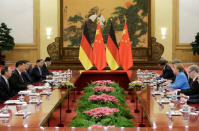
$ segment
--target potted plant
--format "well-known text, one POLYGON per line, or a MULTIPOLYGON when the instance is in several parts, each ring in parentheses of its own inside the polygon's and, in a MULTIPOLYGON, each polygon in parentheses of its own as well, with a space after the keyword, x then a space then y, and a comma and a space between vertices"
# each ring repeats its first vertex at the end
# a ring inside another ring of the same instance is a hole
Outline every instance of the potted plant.
POLYGON ((15 46, 14 39, 10 34, 11 28, 8 28, 6 24, 5 23, 1 23, 0 30, 0 65, 5 65, 5 56, 2 55, 2 52, 5 50, 12 50, 14 47, 15 46))
POLYGON ((198 32, 195 37, 195 41, 191 43, 192 48, 194 56, 196 53, 199 55, 199 32, 198 32))

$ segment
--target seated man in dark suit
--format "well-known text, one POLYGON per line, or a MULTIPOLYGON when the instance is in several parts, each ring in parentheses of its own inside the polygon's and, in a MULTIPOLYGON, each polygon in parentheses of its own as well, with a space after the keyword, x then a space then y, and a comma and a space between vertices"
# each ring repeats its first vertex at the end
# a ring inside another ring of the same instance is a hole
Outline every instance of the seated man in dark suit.
POLYGON ((169 79, 169 80, 173 78, 174 76, 173 70, 171 68, 167 63, 167 62, 168 61, 163 58, 161 58, 158 63, 158 65, 162 70, 162 74, 156 79, 162 79, 160 78, 168 79, 169 79))
POLYGON ((199 104, 199 94, 197 95, 192 95, 187 97, 187 103, 190 104, 199 104))
POLYGON ((10 78, 12 72, 10 68, 8 66, 4 66, 4 68, 3 66, 1 70, 0 81, 0 103, 2 103, 7 100, 14 95, 12 91, 13 91, 8 81, 8 78, 10 78))
POLYGON ((16 64, 16 68, 12 73, 11 77, 9 79, 10 86, 12 87, 16 95, 19 91, 24 90, 28 88, 32 88, 33 86, 34 85, 30 85, 24 81, 21 73, 25 70, 25 65, 23 61, 21 60, 19 61, 17 61, 16 64))
POLYGON ((196 65, 191 65, 191 67, 190 65, 188 69, 189 71, 189 78, 190 76, 193 80, 192 85, 191 83, 191 88, 184 90, 183 89, 179 91, 178 90, 178 94, 183 94, 188 96, 195 95, 199 95, 199 86, 198 81, 199 77, 198 79, 199 75, 199 67, 196 65))
POLYGON ((41 80, 46 78, 44 74, 42 74, 42 69, 41 69, 43 65, 43 61, 44 60, 40 59, 36 61, 36 64, 33 68, 31 72, 31 76, 33 80, 33 82, 37 82, 41 80))
POLYGON ((50 73, 47 67, 51 65, 51 58, 50 57, 46 57, 45 61, 42 67, 42 72, 44 76, 45 74, 46 78, 52 78, 53 74, 51 71, 50 73))
POLYGON ((187 102, 187 104, 199 104, 199 94, 195 94, 197 95, 192 95, 188 96, 184 95, 181 95, 181 101, 187 102))
POLYGON ((23 61, 25 65, 25 69, 23 73, 22 71, 22 76, 24 81, 29 84, 33 84, 33 82, 28 70, 29 68, 29 61, 25 60, 23 61))

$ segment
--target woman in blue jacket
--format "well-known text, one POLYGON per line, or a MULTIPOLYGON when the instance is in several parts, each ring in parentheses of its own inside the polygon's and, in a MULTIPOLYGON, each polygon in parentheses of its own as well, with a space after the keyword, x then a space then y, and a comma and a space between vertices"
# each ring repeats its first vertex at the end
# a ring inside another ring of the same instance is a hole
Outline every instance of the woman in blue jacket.
POLYGON ((190 88, 187 78, 183 71, 184 71, 184 67, 183 64, 179 63, 178 63, 174 65, 174 67, 176 78, 173 84, 170 85, 169 88, 174 89, 186 89, 190 88))

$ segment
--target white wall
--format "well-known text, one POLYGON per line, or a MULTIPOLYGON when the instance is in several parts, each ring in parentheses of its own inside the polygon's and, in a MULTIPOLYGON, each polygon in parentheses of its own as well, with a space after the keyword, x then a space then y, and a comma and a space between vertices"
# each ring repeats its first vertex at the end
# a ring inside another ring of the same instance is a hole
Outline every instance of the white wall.
POLYGON ((155 37, 157 38, 157 42, 159 42, 164 45, 164 50, 163 57, 169 61, 172 61, 172 0, 155 0, 155 18, 155 37), (161 28, 167 28, 166 35, 165 39, 162 39, 161 30, 161 28))
POLYGON ((15 40, 15 43, 22 43, 24 44, 31 43, 32 45, 33 41, 33 0, 0 0, 0 23, 4 22, 5 23, 6 23, 8 27, 12 28, 12 30, 11 32, 15 40))
POLYGON ((47 50, 47 46, 51 43, 55 41, 55 37, 59 36, 59 3, 60 0, 40 0, 40 57, 44 59, 44 58, 48 56, 47 50), (52 30, 50 39, 47 39, 46 30, 46 28, 51 28, 52 30))
POLYGON ((197 32, 199 32, 199 0, 179 0, 179 43, 190 43, 195 40, 195 36, 197 32))

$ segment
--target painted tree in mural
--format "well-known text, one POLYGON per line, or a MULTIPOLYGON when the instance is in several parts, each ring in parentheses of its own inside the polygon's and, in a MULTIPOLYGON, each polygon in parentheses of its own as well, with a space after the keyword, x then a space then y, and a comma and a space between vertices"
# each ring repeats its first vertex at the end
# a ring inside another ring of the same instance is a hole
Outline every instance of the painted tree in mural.
POLYGON ((79 16, 81 15, 70 16, 68 20, 69 23, 74 23, 70 26, 68 28, 64 29, 64 41, 68 41, 68 40, 72 43, 68 46, 79 46, 80 42, 81 42, 81 38, 84 25, 85 22, 87 22, 88 27, 90 36, 91 38, 91 42, 93 42, 95 35, 95 31, 97 24, 96 25, 97 21, 96 19, 93 23, 92 21, 88 19, 91 15, 96 14, 99 16, 100 16, 100 12, 98 7, 93 7, 88 13, 85 17, 79 16), (73 24, 77 24, 75 25, 73 25, 73 24))
MULTIPOLYGON (((125 16, 126 18, 129 32, 130 40, 132 43, 132 47, 136 47, 139 43, 147 43, 147 39, 140 39, 140 37, 141 37, 147 33, 147 23, 148 22, 143 19, 146 18, 148 14, 148 4, 147 0, 132 0, 132 2, 130 2, 126 3, 126 7, 119 6, 115 8, 114 12, 113 12, 111 17, 107 19, 106 23, 103 24, 105 25, 101 27, 102 29, 104 41, 105 43, 107 42, 107 38, 110 26, 110 22, 112 21, 115 31, 122 31, 125 21, 125 16)), ((64 29, 64 41, 70 41, 71 44, 68 46, 79 46, 81 39, 82 32, 84 23, 86 21, 87 23, 92 42, 93 42, 95 35, 95 31, 97 23, 96 19, 94 22, 88 19, 91 15, 96 14, 100 17, 103 12, 103 10, 101 10, 97 7, 93 7, 88 13, 87 15, 83 17, 80 15, 70 16, 68 20, 69 23, 73 23, 68 28, 64 29)))

